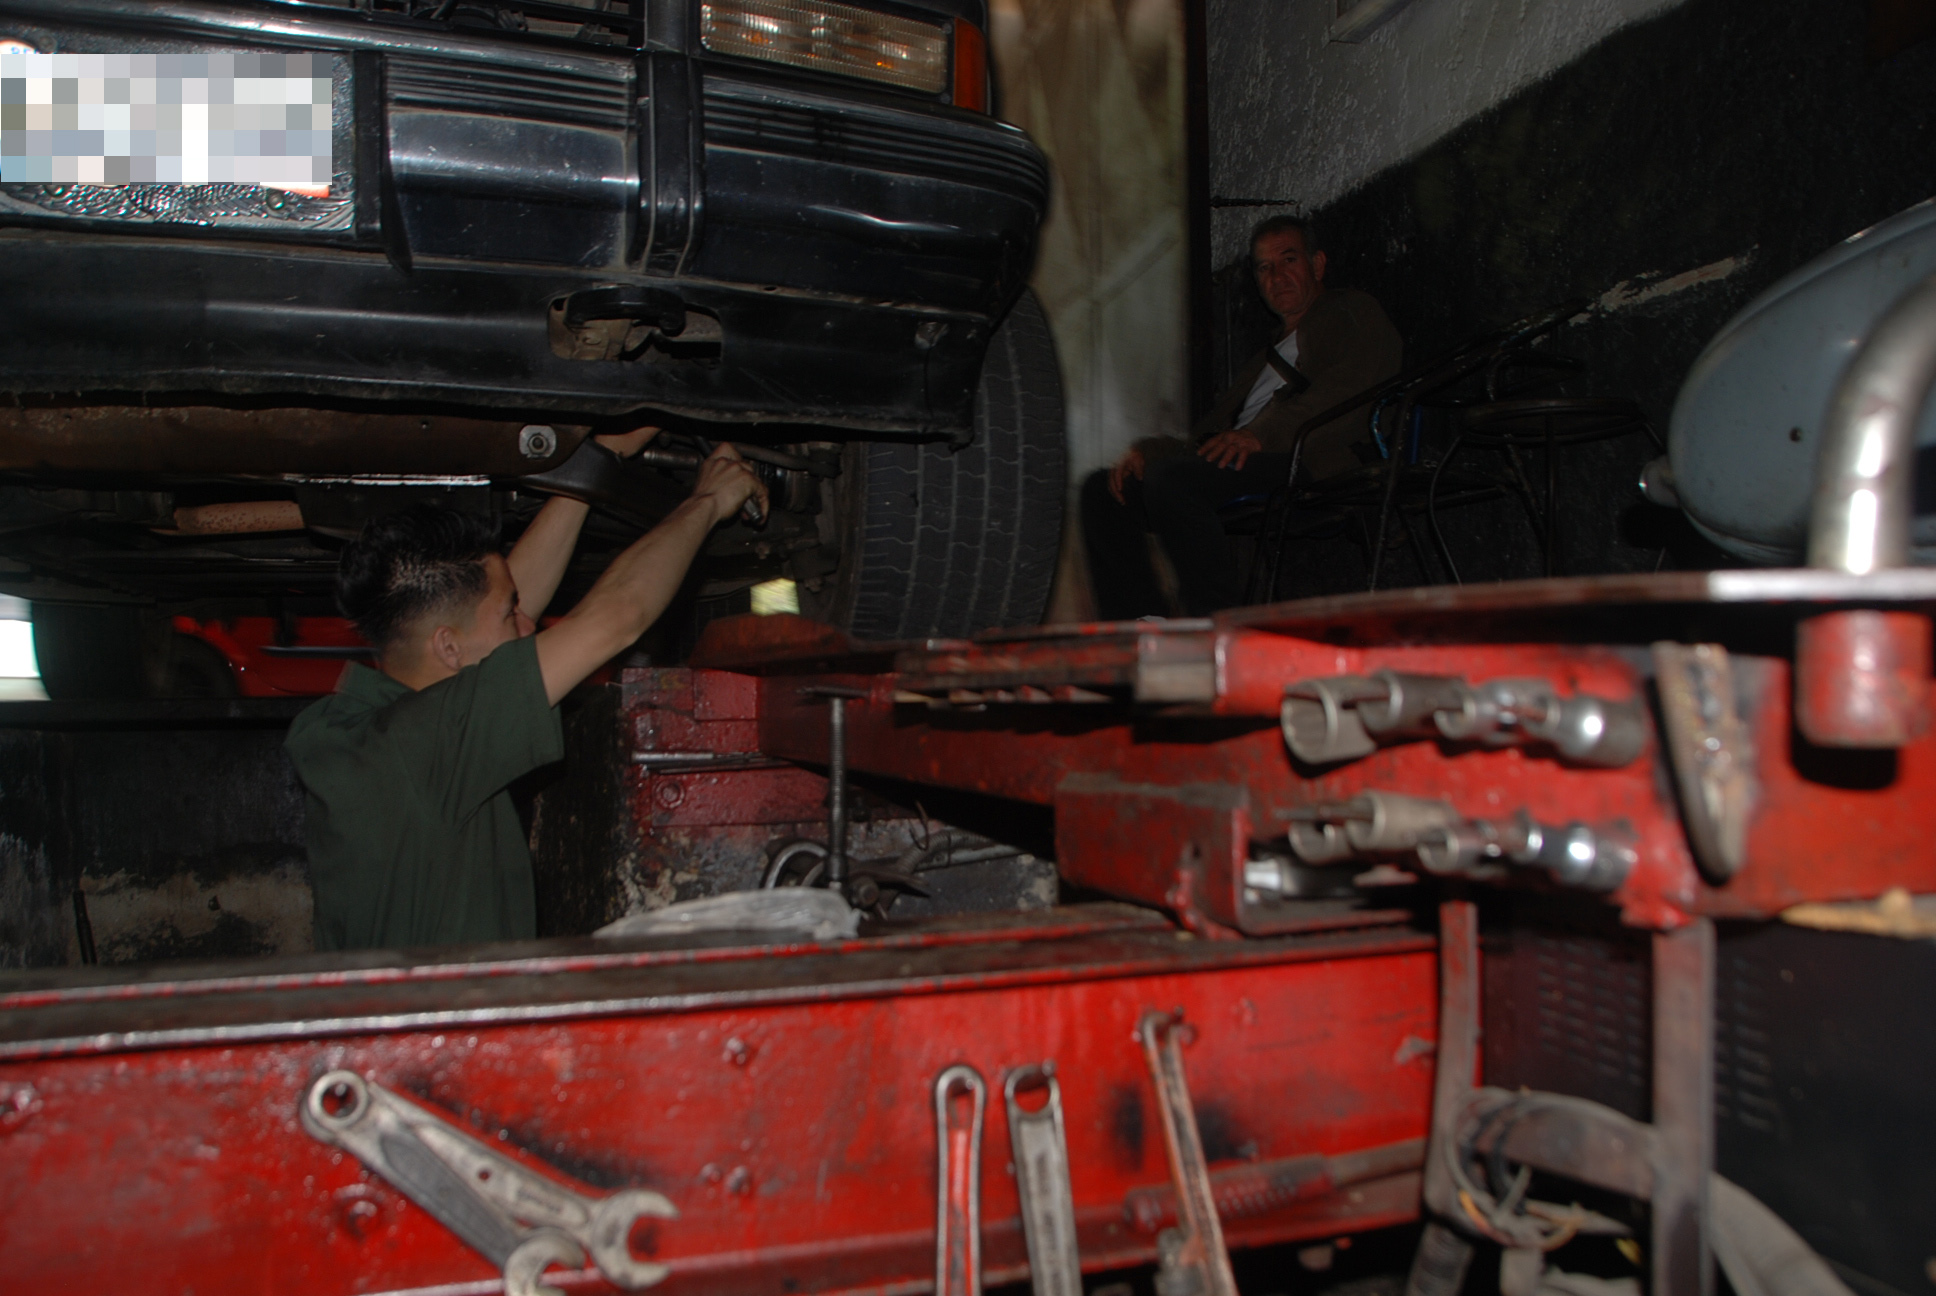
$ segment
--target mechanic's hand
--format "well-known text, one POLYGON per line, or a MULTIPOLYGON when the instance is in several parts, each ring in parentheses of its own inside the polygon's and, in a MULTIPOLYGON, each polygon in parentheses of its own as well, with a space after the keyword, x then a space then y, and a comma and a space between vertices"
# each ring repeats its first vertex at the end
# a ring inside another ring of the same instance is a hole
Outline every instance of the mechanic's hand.
POLYGON ((637 453, 659 434, 660 428, 647 426, 626 433, 598 435, 593 438, 596 443, 622 460, 628 459, 637 453))
POLYGON ((1256 437, 1241 429, 1232 429, 1208 438, 1198 449, 1197 453, 1218 467, 1241 470, 1250 455, 1262 451, 1262 444, 1256 437))
POLYGON ((1145 472, 1145 460, 1142 450, 1131 447, 1110 471, 1109 482, 1110 491, 1118 503, 1126 504, 1124 489, 1128 478, 1143 479, 1145 472))
POLYGON ((716 522, 733 518, 749 498, 757 497, 760 502, 760 511, 763 515, 768 509, 768 491, 750 465, 742 459, 731 443, 721 443, 703 463, 693 494, 694 499, 708 499, 714 504, 716 522))

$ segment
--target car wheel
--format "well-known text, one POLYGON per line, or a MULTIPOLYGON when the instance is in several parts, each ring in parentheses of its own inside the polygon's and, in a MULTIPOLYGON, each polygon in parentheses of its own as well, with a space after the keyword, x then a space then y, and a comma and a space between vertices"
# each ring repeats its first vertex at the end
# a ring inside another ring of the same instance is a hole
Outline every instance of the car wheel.
POLYGON ((1066 491, 1066 437, 1060 376, 1049 326, 1032 291, 1024 293, 994 335, 976 393, 974 441, 957 451, 945 443, 874 442, 849 445, 825 515, 841 554, 837 570, 804 586, 803 610, 867 640, 966 636, 982 630, 1036 624, 1044 612, 1056 566, 1066 491))

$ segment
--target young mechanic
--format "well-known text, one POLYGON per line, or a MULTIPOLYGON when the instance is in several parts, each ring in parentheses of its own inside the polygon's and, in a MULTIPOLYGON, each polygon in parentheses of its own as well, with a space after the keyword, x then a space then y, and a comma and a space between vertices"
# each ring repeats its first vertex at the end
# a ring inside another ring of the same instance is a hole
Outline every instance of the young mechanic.
MULTIPOLYGON (((469 515, 427 506, 372 519, 340 558, 337 599, 376 652, 376 668, 348 665, 336 692, 302 711, 284 742, 307 792, 307 834, 318 950, 403 947, 532 938, 535 934, 534 863, 507 786, 521 775, 564 757, 557 705, 567 692, 645 633, 673 598, 707 535, 765 487, 728 444, 706 459, 690 498, 616 558, 572 611, 542 632, 534 627, 561 581, 589 508, 564 497, 548 500, 510 552, 502 553, 492 524, 469 515)), ((636 453, 657 431, 645 429, 599 442, 622 457, 636 453)))

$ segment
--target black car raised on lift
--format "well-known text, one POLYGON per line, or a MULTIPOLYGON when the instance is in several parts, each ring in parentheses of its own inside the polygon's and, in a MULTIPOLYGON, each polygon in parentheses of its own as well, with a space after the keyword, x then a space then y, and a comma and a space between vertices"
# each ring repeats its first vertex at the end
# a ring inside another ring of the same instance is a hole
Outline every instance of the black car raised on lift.
POLYGON ((331 70, 334 181, 323 196, 225 184, 0 184, 0 589, 32 596, 43 638, 108 624, 99 611, 319 607, 335 565, 332 543, 374 512, 429 496, 518 519, 547 491, 579 492, 608 507, 588 539, 588 565, 681 496, 679 457, 726 438, 760 450, 777 506, 764 527, 726 527, 708 548, 702 595, 719 599, 764 578, 794 576, 808 611, 871 639, 958 634, 1040 618, 1061 529, 1064 442, 1059 377, 1041 309, 1024 287, 1049 189, 1045 160, 1023 132, 992 119, 982 0, 0 0, 0 41, 44 53, 211 52, 324 55, 331 70), (618 468, 585 442, 593 431, 660 423, 660 466, 618 468))

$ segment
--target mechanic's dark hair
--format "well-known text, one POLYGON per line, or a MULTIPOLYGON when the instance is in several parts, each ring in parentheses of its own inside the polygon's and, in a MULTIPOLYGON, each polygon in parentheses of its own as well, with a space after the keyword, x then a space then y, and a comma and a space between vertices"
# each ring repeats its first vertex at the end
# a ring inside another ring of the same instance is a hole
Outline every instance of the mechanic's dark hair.
POLYGON ((1318 253, 1322 248, 1315 225, 1307 218, 1290 214, 1279 214, 1263 218, 1253 227, 1249 245, 1253 255, 1259 241, 1269 235, 1293 230, 1300 234, 1306 255, 1318 253))
POLYGON ((431 505, 420 505, 372 518, 340 555, 336 595, 339 608, 369 643, 382 652, 419 617, 480 599, 490 588, 484 558, 501 550, 496 526, 481 517, 431 505))

